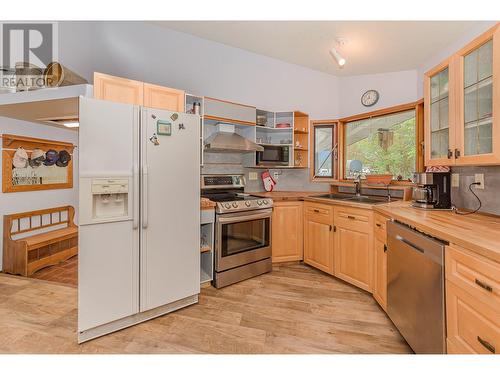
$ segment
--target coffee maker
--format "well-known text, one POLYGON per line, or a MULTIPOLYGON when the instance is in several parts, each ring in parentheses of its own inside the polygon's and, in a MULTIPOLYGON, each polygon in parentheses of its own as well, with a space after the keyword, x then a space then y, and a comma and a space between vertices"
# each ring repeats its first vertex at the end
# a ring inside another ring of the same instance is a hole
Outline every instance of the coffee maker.
POLYGON ((431 209, 451 209, 451 182, 450 184, 451 176, 450 172, 428 172, 424 173, 414 173, 413 181, 416 185, 413 190, 413 201, 412 206, 420 208, 431 209))

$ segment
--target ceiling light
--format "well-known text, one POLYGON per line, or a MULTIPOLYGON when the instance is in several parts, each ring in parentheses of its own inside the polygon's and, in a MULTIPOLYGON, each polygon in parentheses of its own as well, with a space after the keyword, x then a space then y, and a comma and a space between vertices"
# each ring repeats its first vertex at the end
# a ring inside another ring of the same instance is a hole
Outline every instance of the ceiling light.
POLYGON ((79 122, 77 121, 66 121, 61 123, 66 127, 71 128, 75 128, 79 127, 79 122))
POLYGON ((339 66, 340 67, 344 66, 346 62, 345 58, 342 57, 335 47, 330 50, 330 54, 336 61, 339 66))

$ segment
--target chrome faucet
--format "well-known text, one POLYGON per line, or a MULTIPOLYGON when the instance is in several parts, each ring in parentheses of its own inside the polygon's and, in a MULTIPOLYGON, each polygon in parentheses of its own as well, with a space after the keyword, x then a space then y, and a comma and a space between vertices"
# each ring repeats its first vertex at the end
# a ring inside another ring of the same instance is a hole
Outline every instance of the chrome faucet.
POLYGON ((361 194, 361 174, 357 174, 356 178, 354 179, 355 189, 356 196, 360 196, 361 194))

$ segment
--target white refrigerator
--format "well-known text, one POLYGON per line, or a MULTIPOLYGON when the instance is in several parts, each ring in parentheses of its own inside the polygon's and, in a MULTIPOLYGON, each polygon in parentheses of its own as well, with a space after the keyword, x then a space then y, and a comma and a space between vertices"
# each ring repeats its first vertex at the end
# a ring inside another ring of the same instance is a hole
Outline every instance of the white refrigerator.
POLYGON ((200 289, 200 260, 199 241, 200 219, 199 203, 200 127, 199 116, 81 97, 79 109, 79 241, 78 298, 78 341, 82 342, 164 314, 197 302, 200 289))

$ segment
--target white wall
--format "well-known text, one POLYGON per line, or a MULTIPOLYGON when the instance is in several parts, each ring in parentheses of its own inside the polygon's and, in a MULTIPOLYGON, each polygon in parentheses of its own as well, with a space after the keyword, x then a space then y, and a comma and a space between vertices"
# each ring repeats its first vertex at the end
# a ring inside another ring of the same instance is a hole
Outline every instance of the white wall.
POLYGON ((477 26, 472 29, 468 32, 460 37, 446 48, 441 50, 436 54, 430 57, 418 70, 418 81, 417 83, 418 95, 423 98, 423 79, 424 73, 455 53, 475 38, 493 26, 498 22, 496 21, 483 21, 477 23, 477 26))
MULTIPOLYGON (((73 154, 73 166, 74 188, 69 189, 46 190, 30 192, 4 193, 0 192, 0 249, 3 249, 3 215, 20 212, 60 206, 69 204, 78 209, 78 184, 77 173, 78 167, 77 148, 73 154)), ((9 134, 22 135, 46 139, 71 142, 77 145, 78 139, 78 132, 66 130, 44 125, 32 123, 0 117, 0 134, 9 134)), ((0 256, 0 271, 2 268, 2 259, 0 256)), ((74 219, 77 223, 77 212, 74 219)), ((0 164, 2 157, 0 152, 0 164)))
POLYGON ((156 25, 142 22, 68 23, 64 22, 59 24, 60 45, 59 54, 61 62, 85 77, 92 83, 92 72, 97 71, 186 90, 187 92, 240 102, 271 110, 284 110, 297 109, 309 113, 312 118, 332 118, 338 113, 338 78, 334 76, 197 37, 167 29, 156 25))
POLYGON ((340 77, 340 117, 344 117, 356 114, 368 112, 400 104, 408 103, 419 99, 417 88, 417 70, 405 71, 377 74, 340 77), (373 107, 364 107, 361 103, 361 95, 369 89, 374 89, 378 91, 380 95, 379 101, 373 107))

